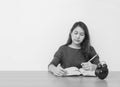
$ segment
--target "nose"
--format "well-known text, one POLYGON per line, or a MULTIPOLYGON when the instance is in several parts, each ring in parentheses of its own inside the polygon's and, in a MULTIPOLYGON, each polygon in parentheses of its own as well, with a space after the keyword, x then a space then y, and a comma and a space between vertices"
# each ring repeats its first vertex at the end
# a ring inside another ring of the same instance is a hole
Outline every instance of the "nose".
POLYGON ((80 34, 77 34, 76 38, 77 36, 77 39, 80 39, 80 34))

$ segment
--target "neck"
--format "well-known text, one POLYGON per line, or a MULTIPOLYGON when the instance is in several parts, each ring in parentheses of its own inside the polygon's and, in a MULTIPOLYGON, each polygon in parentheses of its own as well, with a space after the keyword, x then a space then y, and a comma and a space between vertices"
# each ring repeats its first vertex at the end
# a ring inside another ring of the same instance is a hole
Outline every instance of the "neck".
POLYGON ((78 44, 71 43, 69 46, 73 48, 80 49, 81 49, 81 46, 78 44))

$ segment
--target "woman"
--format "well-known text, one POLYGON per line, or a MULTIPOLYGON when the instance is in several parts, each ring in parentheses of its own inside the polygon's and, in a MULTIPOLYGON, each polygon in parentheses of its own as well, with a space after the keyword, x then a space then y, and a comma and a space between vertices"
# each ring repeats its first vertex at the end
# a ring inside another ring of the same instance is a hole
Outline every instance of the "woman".
POLYGON ((76 22, 73 26, 70 31, 68 40, 66 44, 61 46, 60 47, 56 53, 55 54, 53 59, 50 63, 48 67, 48 70, 54 74, 54 75, 59 76, 64 76, 67 72, 66 73, 65 68, 72 67, 83 68, 85 70, 95 70, 97 66, 97 65, 99 62, 99 56, 97 56, 90 62, 86 62, 89 60, 95 55, 96 55, 96 53, 94 49, 91 45, 90 43, 90 39, 88 29, 86 25, 84 24, 86 23, 84 23, 80 21, 81 22, 76 22), (57 67, 58 65, 59 63, 61 66, 62 67, 57 67))

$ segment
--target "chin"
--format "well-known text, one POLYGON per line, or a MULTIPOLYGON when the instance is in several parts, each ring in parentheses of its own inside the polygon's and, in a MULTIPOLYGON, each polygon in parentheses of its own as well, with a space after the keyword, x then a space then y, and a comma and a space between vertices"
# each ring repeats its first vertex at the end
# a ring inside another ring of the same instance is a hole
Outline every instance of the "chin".
POLYGON ((77 45, 78 45, 82 42, 73 42, 77 45))

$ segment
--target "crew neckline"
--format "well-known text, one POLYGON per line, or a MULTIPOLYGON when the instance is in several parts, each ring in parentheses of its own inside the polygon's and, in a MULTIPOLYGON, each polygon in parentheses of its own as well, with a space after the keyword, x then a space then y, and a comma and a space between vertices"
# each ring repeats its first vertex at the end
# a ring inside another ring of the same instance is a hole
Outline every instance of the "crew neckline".
POLYGON ((76 48, 70 47, 69 45, 66 47, 77 50, 81 50, 81 48, 76 48))

